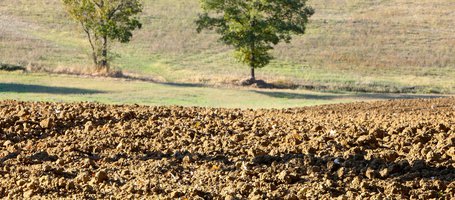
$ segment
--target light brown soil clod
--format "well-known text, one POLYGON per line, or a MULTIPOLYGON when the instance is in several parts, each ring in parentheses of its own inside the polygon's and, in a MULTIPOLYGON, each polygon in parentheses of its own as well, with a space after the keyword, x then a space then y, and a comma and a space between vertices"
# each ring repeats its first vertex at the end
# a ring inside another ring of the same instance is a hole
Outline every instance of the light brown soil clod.
POLYGON ((36 198, 76 198, 107 198, 122 199, 143 197, 153 199, 342 199, 366 198, 377 199, 387 198, 392 199, 455 199, 455 98, 427 100, 400 100, 381 102, 344 104, 279 110, 251 110, 169 107, 125 106, 84 103, 74 104, 46 103, 28 103, 12 101, 0 102, 0 197, 11 199, 36 198))

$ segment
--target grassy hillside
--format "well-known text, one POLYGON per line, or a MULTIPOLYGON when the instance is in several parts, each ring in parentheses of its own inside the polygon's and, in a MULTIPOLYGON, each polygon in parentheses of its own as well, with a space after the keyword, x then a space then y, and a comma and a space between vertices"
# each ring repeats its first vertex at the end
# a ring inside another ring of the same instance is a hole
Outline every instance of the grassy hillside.
MULTIPOLYGON (((258 77, 275 83, 288 84, 308 85, 330 90, 344 90, 386 92, 454 92, 455 88, 455 33, 453 27, 455 23, 455 2, 451 0, 373 0, 369 1, 351 0, 313 0, 309 3, 316 9, 316 13, 312 18, 308 33, 302 37, 296 37, 291 44, 280 44, 273 53, 277 59, 269 66, 258 71, 258 77)), ((247 77, 248 69, 234 61, 231 55, 231 49, 217 42, 217 35, 209 33, 196 34, 193 22, 199 11, 197 0, 146 0, 142 20, 145 28, 136 32, 133 40, 129 45, 114 45, 114 51, 117 57, 113 64, 125 71, 165 81, 218 84, 231 83, 247 77)), ((91 65, 89 57, 89 47, 79 27, 67 17, 59 0, 1 0, 0 5, 0 62, 59 71, 77 71, 91 65)))

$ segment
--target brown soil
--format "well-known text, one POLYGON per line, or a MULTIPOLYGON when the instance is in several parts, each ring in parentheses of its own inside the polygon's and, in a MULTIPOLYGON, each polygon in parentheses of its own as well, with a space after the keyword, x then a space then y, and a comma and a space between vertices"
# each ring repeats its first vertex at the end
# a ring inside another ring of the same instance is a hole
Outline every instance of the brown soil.
POLYGON ((333 105, 281 110, 254 110, 164 107, 126 106, 92 104, 28 103, 12 101, 0 102, 0 197, 11 199, 36 198, 70 198, 74 199, 95 198, 200 199, 378 199, 386 198, 391 199, 455 199, 455 98, 428 100, 401 100, 381 102, 333 105))

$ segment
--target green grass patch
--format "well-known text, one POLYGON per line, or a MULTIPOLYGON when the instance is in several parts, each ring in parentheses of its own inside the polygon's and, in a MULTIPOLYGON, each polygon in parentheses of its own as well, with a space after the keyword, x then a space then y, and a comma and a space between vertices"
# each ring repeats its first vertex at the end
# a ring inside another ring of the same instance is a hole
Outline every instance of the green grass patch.
POLYGON ((157 83, 137 81, 130 81, 123 79, 79 77, 76 76, 22 73, 18 72, 0 72, 0 100, 12 99, 24 101, 44 101, 67 102, 79 102, 83 101, 113 104, 132 104, 155 105, 173 105, 234 108, 282 108, 307 106, 324 104, 343 103, 357 101, 365 101, 404 98, 436 97, 434 96, 375 94, 339 93, 328 93, 316 92, 305 90, 272 90, 227 88, 213 88, 201 86, 196 84, 168 83, 157 83))

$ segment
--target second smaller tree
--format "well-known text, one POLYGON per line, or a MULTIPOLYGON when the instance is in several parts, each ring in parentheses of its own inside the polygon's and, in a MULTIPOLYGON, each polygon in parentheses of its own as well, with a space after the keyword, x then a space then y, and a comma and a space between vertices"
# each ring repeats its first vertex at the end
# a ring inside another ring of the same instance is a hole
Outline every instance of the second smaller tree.
POLYGON ((142 26, 137 17, 137 16, 142 10, 142 5, 139 0, 62 0, 70 16, 75 20, 80 23, 88 39, 92 49, 92 58, 98 72, 109 72, 108 54, 110 42, 116 40, 122 43, 129 42, 132 36, 132 31, 142 26))
POLYGON ((250 84, 255 82, 255 69, 266 66, 272 58, 269 52, 273 47, 281 41, 290 42, 292 34, 304 34, 309 17, 314 14, 314 10, 310 7, 306 5, 307 0, 201 0, 201 5, 203 12, 196 21, 197 27, 197 31, 200 32, 204 29, 214 30, 221 35, 220 40, 229 45, 235 47, 235 56, 239 61, 248 65, 251 70, 250 84))

